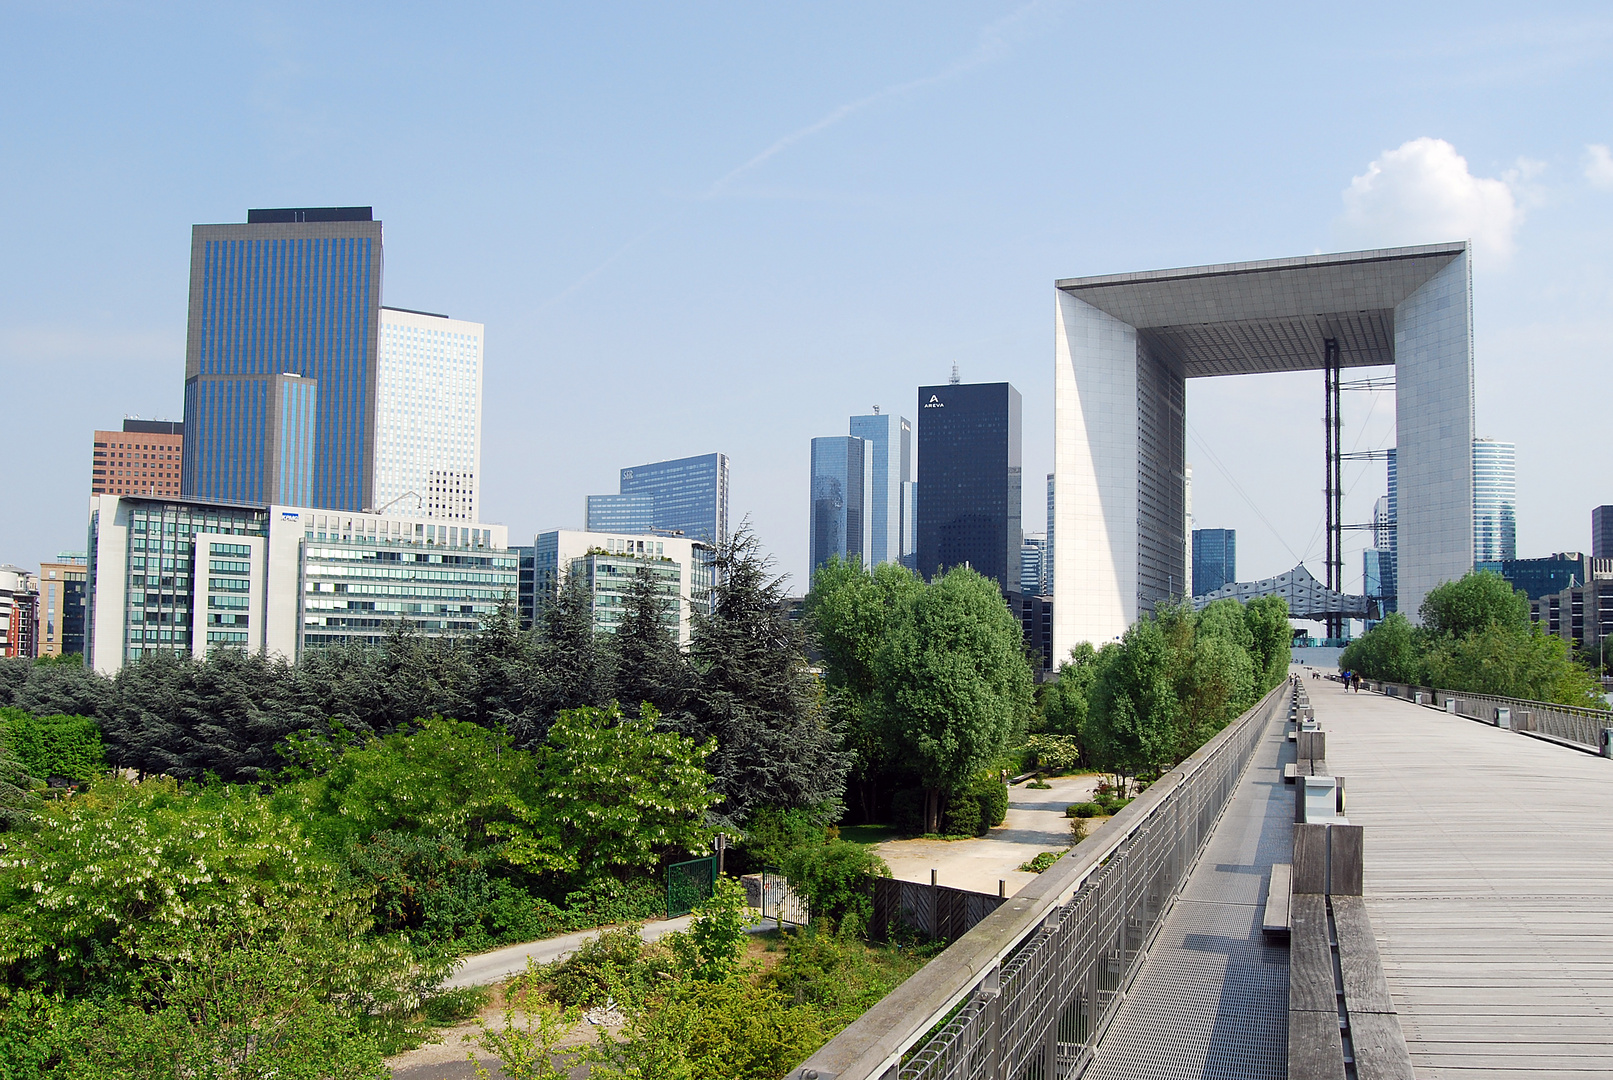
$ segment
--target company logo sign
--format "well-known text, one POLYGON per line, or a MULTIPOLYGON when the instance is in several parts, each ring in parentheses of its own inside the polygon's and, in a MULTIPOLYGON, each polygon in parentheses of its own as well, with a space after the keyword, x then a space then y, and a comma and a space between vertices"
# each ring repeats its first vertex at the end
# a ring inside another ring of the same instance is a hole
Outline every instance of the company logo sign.
POLYGON ((938 398, 938 396, 932 394, 928 402, 924 404, 923 408, 944 408, 944 404, 938 398))

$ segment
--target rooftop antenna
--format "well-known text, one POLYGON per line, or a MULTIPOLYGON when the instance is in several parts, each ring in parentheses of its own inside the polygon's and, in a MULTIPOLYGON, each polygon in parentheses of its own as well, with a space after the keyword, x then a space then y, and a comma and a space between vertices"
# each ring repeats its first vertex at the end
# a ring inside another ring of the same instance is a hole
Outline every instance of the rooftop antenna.
POLYGON ((949 382, 954 385, 959 384, 960 380, 958 365, 956 362, 952 366, 952 372, 949 382))
POLYGON ((874 415, 880 415, 880 406, 876 404, 872 406, 872 410, 874 415))

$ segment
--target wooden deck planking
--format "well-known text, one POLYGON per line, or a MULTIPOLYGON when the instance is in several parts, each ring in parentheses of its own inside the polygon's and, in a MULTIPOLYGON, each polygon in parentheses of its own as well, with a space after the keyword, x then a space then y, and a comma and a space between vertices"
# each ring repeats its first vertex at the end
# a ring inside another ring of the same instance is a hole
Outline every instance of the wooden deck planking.
POLYGON ((1350 822, 1365 826, 1364 904, 1418 1077, 1576 1077, 1613 1075, 1613 762, 1376 695, 1310 683, 1312 701, 1328 735, 1329 764, 1348 781, 1350 822))

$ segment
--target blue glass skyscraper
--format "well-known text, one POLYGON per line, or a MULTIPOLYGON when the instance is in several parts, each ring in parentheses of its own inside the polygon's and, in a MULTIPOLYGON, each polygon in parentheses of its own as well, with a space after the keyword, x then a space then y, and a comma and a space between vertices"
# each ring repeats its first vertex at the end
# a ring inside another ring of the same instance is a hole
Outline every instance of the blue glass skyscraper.
POLYGON ((911 423, 905 417, 877 412, 873 414, 852 416, 850 420, 850 435, 865 440, 870 444, 872 479, 870 498, 870 546, 866 553, 866 563, 870 566, 886 563, 899 563, 908 552, 903 545, 905 537, 912 533, 912 527, 905 519, 904 486, 911 481, 912 442, 911 423))
POLYGON ((868 554, 871 544, 871 489, 876 485, 873 470, 873 448, 867 440, 853 436, 814 437, 811 442, 810 529, 810 558, 813 572, 833 557, 864 567, 871 566, 868 554))
POLYGON ((1232 529, 1194 529, 1192 533, 1192 592, 1195 597, 1205 595, 1237 581, 1236 560, 1236 531, 1232 529))
POLYGON ((728 534, 729 486, 729 462, 726 454, 714 453, 701 456, 650 463, 620 470, 619 493, 623 495, 648 495, 654 499, 653 527, 657 530, 680 531, 690 539, 711 542, 722 542, 728 534))
POLYGON ((928 579, 951 568, 967 565, 995 581, 1005 593, 1017 589, 1022 538, 1021 502, 1022 464, 1021 422, 1022 404, 1021 394, 1008 383, 954 384, 919 387, 916 559, 918 572, 928 579))
POLYGON ((276 503, 358 511, 373 503, 378 325, 382 263, 382 226, 368 207, 250 210, 246 224, 197 225, 193 229, 186 368, 182 491, 191 498, 240 503, 276 503))

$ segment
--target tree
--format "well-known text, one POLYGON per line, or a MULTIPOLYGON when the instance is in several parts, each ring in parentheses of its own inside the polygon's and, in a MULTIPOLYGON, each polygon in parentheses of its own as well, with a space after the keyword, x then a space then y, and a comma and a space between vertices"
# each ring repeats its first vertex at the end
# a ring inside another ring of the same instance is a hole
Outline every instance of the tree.
POLYGON ((821 653, 832 708, 845 725, 847 746, 854 755, 852 775, 864 819, 871 820, 876 799, 876 778, 896 765, 896 744, 892 741, 886 715, 888 697, 880 681, 880 657, 895 621, 906 611, 905 604, 926 586, 913 572, 896 564, 881 564, 871 572, 836 556, 818 568, 806 604, 806 616, 821 653))
POLYGON ((1279 596, 1264 596, 1250 600, 1243 606, 1243 616, 1250 635, 1250 651, 1257 678, 1257 696, 1275 687, 1287 677, 1293 637, 1286 599, 1279 596))
POLYGON ((1098 655, 1098 673, 1092 689, 1087 727, 1087 741, 1096 763, 1124 777, 1139 775, 1169 763, 1175 746, 1174 733, 1180 708, 1172 670, 1172 655, 1160 623, 1152 618, 1140 620, 1127 630, 1119 642, 1105 645, 1098 655))
POLYGON ((1457 638, 1445 637, 1432 641, 1424 659, 1429 682, 1439 688, 1595 708, 1605 707, 1596 678, 1571 658, 1568 643, 1533 626, 1520 628, 1495 622, 1457 638))
POLYGON ((518 744, 531 749, 541 744, 551 722, 561 711, 583 707, 604 708, 615 698, 610 652, 594 625, 593 594, 589 584, 581 573, 567 573, 561 586, 544 601, 537 618, 535 660, 540 679, 535 700, 515 735, 518 744))
POLYGON ((624 598, 622 616, 610 638, 616 697, 632 712, 648 702, 664 718, 682 715, 689 690, 687 665, 674 629, 679 618, 678 601, 666 599, 654 571, 647 565, 638 566, 624 598))
POLYGON ((105 768, 99 727, 89 717, 61 715, 35 716, 15 707, 0 707, 0 745, 5 745, 15 757, 20 767, 33 777, 45 780, 56 777, 74 781, 89 781, 105 768))
POLYGON ((1024 656, 1022 629, 1004 603, 995 583, 967 567, 958 567, 924 588, 906 595, 890 625, 878 665, 879 682, 885 689, 891 741, 918 774, 925 793, 924 828, 927 833, 939 830, 943 795, 963 788, 1003 750, 1011 734, 1024 731, 1033 705, 1032 678, 1024 656))
POLYGON ((844 750, 843 734, 825 706, 822 687, 807 665, 805 631, 785 614, 783 579, 771 576, 772 560, 761 555, 759 541, 746 525, 718 546, 713 567, 717 577, 712 611, 695 613, 689 660, 695 681, 686 718, 673 718, 682 733, 699 742, 715 739, 716 749, 707 760, 725 817, 741 824, 754 807, 817 808, 832 816, 843 791, 851 756, 844 750))
POLYGON ((1391 612, 1368 632, 1347 645, 1340 658, 1341 669, 1357 672, 1368 678, 1400 683, 1417 684, 1423 680, 1423 665, 1417 632, 1403 613, 1391 612))
POLYGON ((1430 635, 1456 638, 1485 629, 1492 623, 1511 629, 1526 629, 1531 621, 1528 595, 1516 589, 1498 573, 1487 570, 1480 572, 1470 572, 1457 581, 1447 582, 1430 590, 1419 609, 1419 616, 1430 635))
POLYGON ((676 733, 657 730, 657 714, 646 705, 637 716, 624 714, 618 705, 605 709, 585 708, 563 711, 550 728, 542 754, 535 798, 516 809, 519 817, 541 835, 554 838, 544 854, 557 852, 585 878, 640 873, 654 868, 664 855, 705 851, 713 835, 704 822, 707 810, 718 801, 702 763, 714 752, 713 743, 698 745, 676 733))

